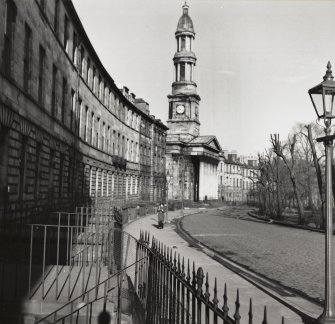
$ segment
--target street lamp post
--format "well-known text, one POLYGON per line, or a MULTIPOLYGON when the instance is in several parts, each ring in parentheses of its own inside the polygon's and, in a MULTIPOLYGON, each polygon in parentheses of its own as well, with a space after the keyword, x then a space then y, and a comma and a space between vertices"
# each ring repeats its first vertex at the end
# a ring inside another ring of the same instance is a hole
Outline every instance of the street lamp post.
POLYGON ((331 168, 332 150, 332 146, 335 136, 330 134, 331 121, 335 116, 333 111, 335 91, 335 82, 333 79, 330 62, 328 62, 327 71, 323 79, 325 80, 308 91, 314 108, 319 119, 323 119, 325 126, 325 136, 317 139, 318 142, 323 142, 325 146, 326 166, 326 220, 325 243, 325 299, 323 312, 318 319, 318 323, 326 324, 331 323, 335 323, 334 302, 334 297, 332 277, 333 270, 332 259, 332 242, 333 228, 332 209, 333 205, 332 192, 332 172, 331 168))

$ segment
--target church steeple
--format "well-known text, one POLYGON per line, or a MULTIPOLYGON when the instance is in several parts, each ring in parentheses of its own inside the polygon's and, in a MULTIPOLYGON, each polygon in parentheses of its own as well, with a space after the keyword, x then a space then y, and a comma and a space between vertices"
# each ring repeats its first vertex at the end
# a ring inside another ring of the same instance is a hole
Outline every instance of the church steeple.
POLYGON ((196 58, 195 54, 192 50, 195 35, 193 23, 188 13, 189 7, 186 2, 183 6, 183 14, 180 18, 177 25, 177 29, 175 33, 177 49, 173 59, 175 68, 175 78, 172 91, 172 93, 178 93, 179 91, 183 91, 192 92, 196 93, 195 72, 196 58), (180 84, 177 83, 182 82, 182 88, 180 84), (187 89, 184 87, 187 83, 187 89))
POLYGON ((195 81, 195 68, 197 59, 193 49, 195 34, 193 22, 189 15, 189 7, 186 2, 183 6, 182 16, 179 18, 175 34, 176 42, 176 51, 173 58, 174 66, 174 79, 172 85, 172 93, 168 96, 169 100, 169 116, 168 125, 170 134, 177 134, 185 140, 189 140, 199 135, 199 128, 200 124, 198 107, 200 98, 197 92, 197 85, 195 81))

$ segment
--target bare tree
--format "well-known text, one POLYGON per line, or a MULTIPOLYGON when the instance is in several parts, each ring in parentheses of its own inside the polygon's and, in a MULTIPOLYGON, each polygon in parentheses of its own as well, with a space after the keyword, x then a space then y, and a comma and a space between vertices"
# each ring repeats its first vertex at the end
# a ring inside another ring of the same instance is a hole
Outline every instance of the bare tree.
POLYGON ((289 137, 287 145, 282 145, 279 139, 279 134, 270 134, 270 140, 272 145, 273 151, 277 156, 281 158, 287 168, 293 188, 294 194, 298 209, 299 219, 299 224, 303 224, 304 214, 304 210, 299 191, 297 183, 296 174, 296 161, 295 152, 296 140, 297 138, 295 133, 291 138, 289 137), (290 158, 288 159, 284 153, 286 147, 290 153, 290 158))
POLYGON ((304 127, 307 129, 307 138, 310 146, 313 159, 313 162, 316 174, 318 186, 319 193, 322 207, 321 210, 321 225, 320 223, 321 228, 324 228, 325 220, 324 216, 325 196, 324 190, 322 173, 320 163, 320 158, 318 158, 316 149, 315 144, 315 139, 313 138, 312 125, 313 124, 309 124, 304 127))
POLYGON ((259 165, 259 173, 257 178, 259 195, 260 212, 269 216, 273 218, 281 218, 282 208, 283 203, 281 196, 281 184, 282 172, 278 159, 274 158, 272 150, 268 150, 262 155, 258 155, 259 165))

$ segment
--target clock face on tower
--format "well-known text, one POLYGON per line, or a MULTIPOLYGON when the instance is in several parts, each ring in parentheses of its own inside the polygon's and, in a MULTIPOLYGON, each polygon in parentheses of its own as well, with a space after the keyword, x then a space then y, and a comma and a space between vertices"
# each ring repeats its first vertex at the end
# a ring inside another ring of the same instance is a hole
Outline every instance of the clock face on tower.
POLYGON ((182 105, 178 105, 176 108, 176 112, 179 114, 183 114, 185 110, 185 107, 182 105))

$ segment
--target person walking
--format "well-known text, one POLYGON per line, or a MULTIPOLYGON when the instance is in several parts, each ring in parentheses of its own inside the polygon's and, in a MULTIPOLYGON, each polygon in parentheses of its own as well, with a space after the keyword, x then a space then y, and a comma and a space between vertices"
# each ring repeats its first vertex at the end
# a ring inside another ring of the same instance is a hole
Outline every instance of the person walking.
POLYGON ((163 203, 160 203, 160 204, 157 210, 158 214, 158 228, 161 229, 164 227, 164 216, 165 212, 163 203))

